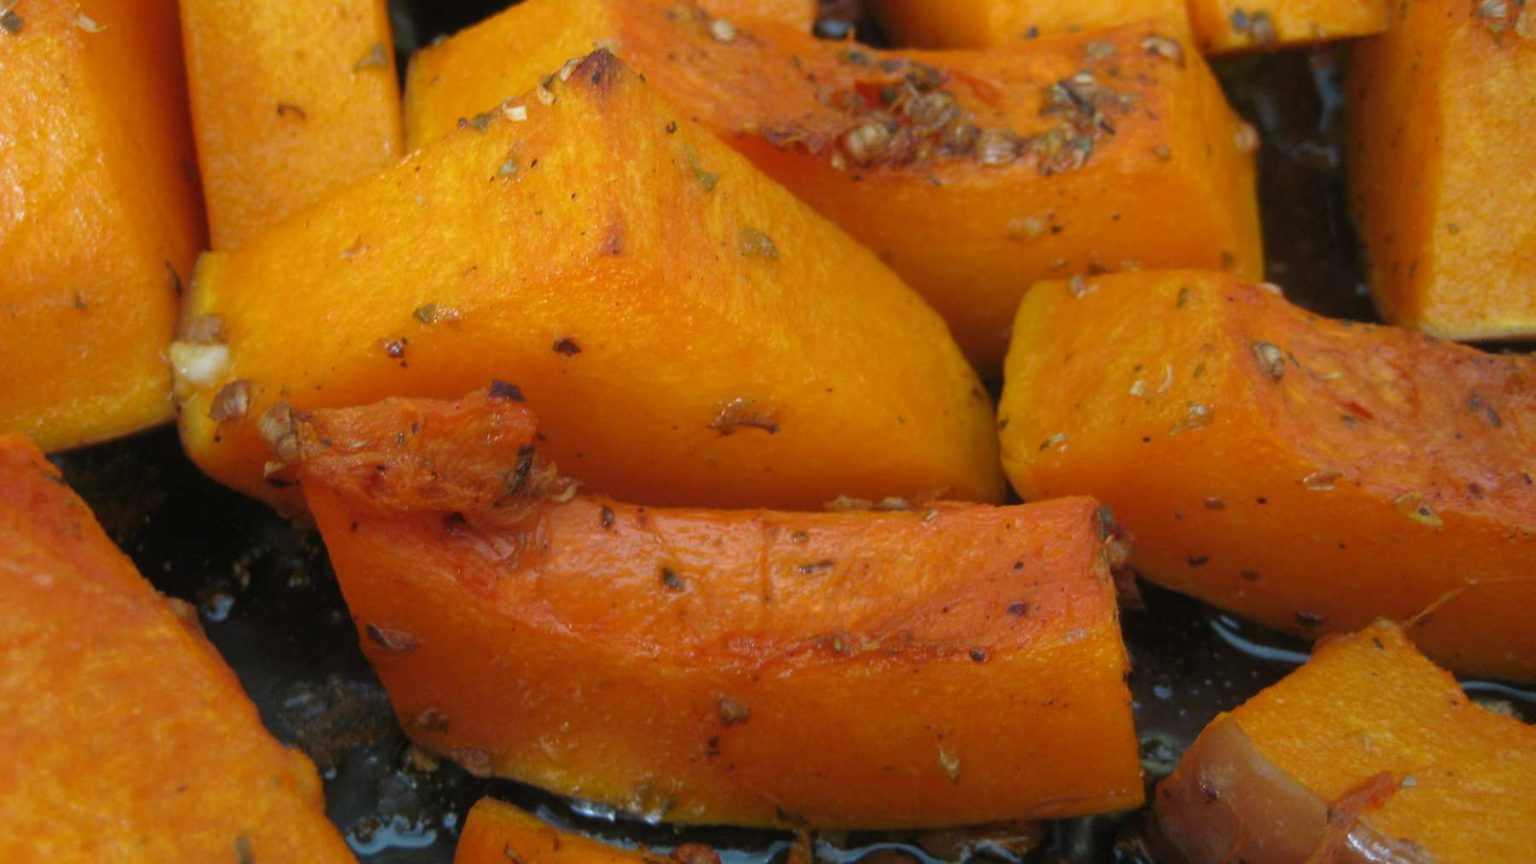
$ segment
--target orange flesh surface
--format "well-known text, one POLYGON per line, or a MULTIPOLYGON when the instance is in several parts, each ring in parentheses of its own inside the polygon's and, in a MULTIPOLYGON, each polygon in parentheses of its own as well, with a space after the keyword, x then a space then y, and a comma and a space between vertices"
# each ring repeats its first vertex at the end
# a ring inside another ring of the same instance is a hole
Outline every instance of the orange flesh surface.
POLYGON ((1515 14, 1532 21, 1536 11, 1504 3, 1509 18, 1485 17, 1478 12, 1485 4, 1455 0, 1401 0, 1393 5, 1393 25, 1386 35, 1362 41, 1350 51, 1346 83, 1347 158, 1353 210, 1379 311, 1388 321, 1456 340, 1527 339, 1536 336, 1536 244, 1536 180, 1530 172, 1530 94, 1536 90, 1536 42, 1515 33, 1515 14))
POLYGON ((876 253, 943 315, 962 348, 983 373, 999 369, 1018 299, 1033 280, 1135 266, 1227 269, 1256 280, 1264 269, 1253 174, 1253 134, 1231 110, 1207 65, 1166 23, 1133 24, 1089 37, 1066 37, 984 51, 884 52, 831 42, 762 22, 735 26, 727 41, 709 17, 685 5, 619 0, 534 0, 508 10, 415 55, 409 74, 406 103, 408 141, 420 146, 529 87, 595 42, 608 44, 668 99, 876 253), (968 128, 979 137, 970 147, 943 143, 968 128), (888 144, 850 144, 887 133, 888 144))
POLYGON ((13 11, 22 23, 19 32, 0 34, 0 73, 7 94, 0 102, 0 249, 0 363, 7 381, 0 389, 0 430, 24 433, 48 452, 103 441, 172 419, 171 372, 164 355, 173 331, 179 294, 204 239, 174 2, 170 0, 30 0, 13 11))
POLYGON ((640 864, 657 860, 657 856, 649 856, 641 849, 625 849, 602 843, 573 832, 557 828, 512 805, 487 797, 479 800, 469 811, 455 851, 454 864, 506 864, 513 860, 528 864, 640 864))
POLYGON ((236 251, 203 257, 186 307, 188 329, 217 317, 230 360, 217 379, 183 392, 182 433, 188 454, 210 475, 245 492, 296 508, 300 497, 263 481, 267 450, 259 435, 260 417, 279 400, 303 408, 367 403, 390 395, 457 396, 499 377, 519 386, 542 418, 546 451, 595 490, 654 503, 815 508, 843 494, 996 500, 1003 491, 990 402, 937 316, 875 257, 665 103, 610 55, 601 52, 551 87, 548 106, 535 96, 459 131, 236 251), (249 387, 249 410, 214 419, 221 391, 249 387))
POLYGON ((734 22, 740 20, 760 20, 771 21, 808 33, 815 25, 819 11, 819 0, 703 0, 701 5, 712 14, 734 22))
POLYGON ((565 504, 553 499, 529 412, 512 400, 474 395, 458 403, 398 400, 299 416, 295 433, 301 480, 368 654, 389 690, 404 729, 418 742, 482 774, 498 773, 556 791, 683 823, 889 827, 959 824, 1134 808, 1143 797, 1121 643, 1095 502, 1079 498, 1023 507, 943 504, 918 512, 795 513, 652 509, 579 494, 565 504))
POLYGON ((1388 0, 1187 0, 1017 0, 874 0, 874 10, 896 43, 939 49, 996 46, 1065 33, 1085 33, 1153 17, 1193 29, 1196 44, 1204 53, 1217 54, 1249 50, 1282 48, 1384 32, 1387 25, 1388 0))
POLYGON ((1414 639, 1440 662, 1460 672, 1536 681, 1536 568, 1536 364, 1528 357, 1488 355, 1405 330, 1324 320, 1263 290, 1219 274, 1142 272, 1035 286, 1021 307, 1000 412, 1005 467, 1016 488, 1027 500, 1086 493, 1106 502, 1135 537, 1131 561, 1147 578, 1304 637, 1356 629, 1381 616, 1408 622, 1414 639))
POLYGON ((941 49, 997 47, 1051 36, 1087 34, 1133 22, 1158 19, 1185 36, 1190 33, 1189 13, 1184 0, 1055 0, 1023 2, 1019 0, 872 0, 870 5, 881 25, 896 45, 941 49))
POLYGON ((60 864, 75 862, 346 862, 354 860, 326 817, 319 778, 308 759, 271 739, 235 677, 198 630, 193 610, 180 614, 142 578, 38 451, 21 436, 0 435, 0 701, 8 715, 0 728, 0 814, 0 861, 60 864))
POLYGON ((392 165, 403 152, 403 132, 387 0, 336 0, 323 4, 237 0, 181 0, 181 12, 193 117, 213 249, 234 249, 290 215, 304 209, 351 182, 392 165))
POLYGON ((1439 864, 1510 864, 1526 861, 1536 844, 1536 728, 1471 703, 1451 675, 1423 658, 1397 627, 1382 622, 1353 635, 1323 640, 1311 662, 1208 727, 1154 797, 1158 827, 1190 864, 1239 860, 1260 864, 1321 860, 1345 862, 1433 862, 1439 864), (1340 856, 1312 858, 1331 840, 1340 856), (1285 789, 1285 794, 1251 797, 1251 793, 1285 789), (1362 848, 1377 850, 1379 857, 1362 857, 1362 848))

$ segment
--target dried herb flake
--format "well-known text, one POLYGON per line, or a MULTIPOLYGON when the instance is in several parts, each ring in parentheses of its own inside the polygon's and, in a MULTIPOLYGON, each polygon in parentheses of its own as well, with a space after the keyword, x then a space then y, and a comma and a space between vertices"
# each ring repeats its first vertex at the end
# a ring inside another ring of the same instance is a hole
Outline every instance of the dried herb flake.
POLYGON ((738 246, 740 255, 744 257, 759 257, 775 261, 778 257, 778 251, 773 239, 760 230, 751 227, 743 226, 738 230, 738 246))
POLYGON ((961 777, 961 760, 958 755, 940 746, 937 755, 937 762, 953 784, 959 784, 961 777))
POLYGON ((750 719, 751 713, 749 709, 739 702, 726 696, 719 696, 716 700, 719 718, 722 724, 729 727, 744 724, 750 719))
POLYGON ((387 68, 389 60, 387 48, 381 42, 375 42, 363 56, 354 64, 353 71, 358 72, 372 68, 387 68))

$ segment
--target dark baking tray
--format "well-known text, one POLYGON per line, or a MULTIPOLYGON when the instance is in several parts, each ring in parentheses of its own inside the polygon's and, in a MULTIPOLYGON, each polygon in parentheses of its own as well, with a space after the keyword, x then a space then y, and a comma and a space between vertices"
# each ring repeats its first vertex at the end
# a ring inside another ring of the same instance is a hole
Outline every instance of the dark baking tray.
MULTIPOLYGON (((482 795, 495 794, 594 835, 664 847, 691 839, 727 847, 726 864, 748 864, 782 856, 790 836, 771 832, 671 828, 627 819, 508 782, 479 779, 413 751, 395 723, 386 696, 365 661, 318 535, 203 477, 185 459, 173 430, 164 429, 55 458, 69 480, 94 508, 107 530, 162 592, 197 604, 206 633, 236 671, 273 733, 310 754, 325 776, 329 814, 362 860, 373 862, 448 862, 467 809, 482 795)), ((1259 170, 1269 277, 1307 308, 1332 316, 1368 320, 1372 315, 1345 208, 1339 140, 1338 47, 1222 61, 1217 69, 1236 108, 1264 133, 1259 170)), ((1273 682, 1304 658, 1305 645, 1253 628, 1192 600, 1142 584, 1142 608, 1125 609, 1122 623, 1135 668, 1130 679, 1149 783, 1161 775, 1210 719, 1273 682)), ((1059 822, 1029 862, 1151 862, 1138 842, 1142 813, 1059 822)), ((415 46, 479 20, 506 4, 495 0, 395 0, 392 10, 402 63, 415 46)), ((836 834, 818 839, 818 857, 847 862, 874 852, 887 864, 895 857, 935 862, 906 835, 836 834)), ((1473 695, 1536 718, 1536 694, 1487 682, 1468 682, 1473 695)), ((858 2, 823 2, 822 36, 842 36, 859 17, 858 2)), ((859 34, 878 43, 879 32, 860 20, 859 34)), ((1009 851, 995 848, 982 854, 1007 859, 1009 851)))

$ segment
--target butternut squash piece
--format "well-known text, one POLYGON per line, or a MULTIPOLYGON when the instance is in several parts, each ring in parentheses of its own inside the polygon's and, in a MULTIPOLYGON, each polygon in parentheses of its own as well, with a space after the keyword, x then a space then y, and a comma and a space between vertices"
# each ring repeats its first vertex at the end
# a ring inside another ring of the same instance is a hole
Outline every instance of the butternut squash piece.
POLYGON ((1186 29, 1193 27, 1194 40, 1204 54, 1219 54, 1256 49, 1272 49, 1379 33, 1386 29, 1388 0, 1187 0, 1054 0, 873 0, 873 8, 884 29, 899 43, 929 48, 970 48, 1005 45, 1027 39, 1071 33, 1084 33, 1150 18, 1164 20, 1186 29))
POLYGON ((1267 864, 1313 861, 1408 864, 1508 864, 1527 861, 1536 845, 1536 729, 1470 702, 1451 675, 1423 658, 1397 627, 1382 622, 1349 637, 1323 640, 1311 662, 1207 727, 1154 797, 1156 822, 1175 860, 1198 864, 1238 861, 1267 864))
POLYGON ((657 860, 641 851, 611 846, 570 831, 557 828, 512 805, 487 797, 479 800, 469 811, 455 851, 454 864, 502 864, 514 860, 529 864, 641 864, 657 860))
POLYGON ((297 211, 303 210, 344 185, 394 164, 403 150, 403 132, 387 0, 337 0, 319 9, 312 4, 239 0, 181 0, 181 17, 197 145, 213 249, 232 249, 297 211))
POLYGON ((1536 681, 1536 634, 1529 611, 1536 606, 1536 362, 1527 357, 1487 355, 1404 330, 1319 319, 1267 291, 1215 273, 1130 273, 1035 287, 1021 305, 1000 413, 1005 465, 1017 491, 1028 500, 1066 494, 1092 494, 1109 503, 1136 539, 1132 562, 1151 580, 1305 637, 1356 629, 1381 616, 1412 623, 1412 633, 1429 653, 1457 671, 1536 681))
POLYGON ((1417 327, 1444 338, 1481 340, 1536 338, 1536 226, 1529 217, 1536 208, 1536 180, 1530 173, 1530 96, 1536 85, 1536 11, 1525 4, 1424 0, 1393 5, 1393 25, 1386 35, 1361 42, 1351 50, 1347 70, 1347 154, 1352 204, 1379 312, 1390 322, 1417 327))
POLYGON ((481 775, 493 773, 673 822, 848 827, 947 825, 1135 808, 1143 796, 1114 598, 1096 502, 1079 498, 1017 508, 942 503, 914 512, 803 513, 652 509, 579 494, 554 477, 525 406, 492 393, 454 402, 391 400, 373 406, 295 414, 286 440, 364 644, 409 735, 481 775))
POLYGON ((164 355, 174 329, 178 294, 204 241, 174 0, 28 0, 9 9, 0 36, 0 76, 8 96, 0 100, 0 281, 0 365, 7 381, 0 389, 0 431, 23 432, 47 451, 112 439, 171 419, 171 372, 164 355))
POLYGON ((606 0, 530 0, 417 54, 407 84, 407 129, 411 142, 426 142, 538 81, 553 64, 595 42, 610 44, 656 88, 801 198, 872 249, 944 316, 961 347, 984 372, 998 371, 1019 297, 1033 280, 1130 265, 1228 268, 1253 279, 1263 271, 1253 179, 1253 134, 1231 111, 1204 61, 1155 28, 1141 26, 984 52, 885 53, 822 40, 762 23, 729 26, 687 5, 606 0))
POLYGON ((658 98, 609 54, 599 52, 538 93, 473 121, 389 171, 362 182, 231 254, 205 255, 189 298, 183 350, 211 359, 201 380, 183 379, 182 431, 188 452, 214 478, 274 502, 298 504, 295 493, 265 484, 261 417, 280 400, 300 408, 366 403, 392 394, 456 396, 498 378, 513 383, 545 419, 545 450, 599 490, 652 502, 815 507, 840 495, 997 499, 1003 489, 990 403, 938 317, 878 260, 658 98))
POLYGON ((35 448, 19 435, 0 435, 0 704, 6 707, 0 738, 5 757, 0 769, 0 861, 60 864, 112 862, 348 862, 354 860, 324 813, 321 783, 308 759, 271 739, 235 677, 203 637, 190 608, 159 596, 108 539, 89 511, 35 448))

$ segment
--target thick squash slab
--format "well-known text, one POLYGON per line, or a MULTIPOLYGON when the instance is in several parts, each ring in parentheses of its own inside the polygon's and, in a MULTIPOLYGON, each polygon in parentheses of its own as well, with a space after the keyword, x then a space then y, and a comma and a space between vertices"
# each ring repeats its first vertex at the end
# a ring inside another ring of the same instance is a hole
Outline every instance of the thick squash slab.
POLYGON ((869 253, 662 101, 605 52, 566 69, 569 78, 474 121, 385 173, 361 183, 233 253, 204 256, 187 309, 182 427, 187 451, 214 478, 278 502, 286 492, 263 481, 268 452, 259 435, 263 413, 280 401, 300 408, 366 403, 392 394, 457 396, 497 378, 515 384, 544 419, 544 449, 595 489, 654 503, 813 507, 841 495, 996 499, 1002 488, 990 403, 936 314, 869 253))
POLYGON ((346 862, 354 860, 325 816, 319 777, 307 759, 270 738, 238 682, 197 628, 194 611, 160 597, 106 537, 92 515, 35 448, 18 435, 0 435, 0 702, 7 716, 0 726, 0 822, 0 861, 95 864, 99 862, 346 862))
POLYGON ((929 48, 960 48, 995 46, 1064 33, 1084 33, 1155 17, 1192 29, 1197 46, 1207 54, 1288 47, 1384 32, 1387 19, 1387 0, 1187 0, 998 0, 872 0, 878 20, 898 43, 929 48))
POLYGON ((846 827, 941 826, 1132 808, 1143 797, 1120 637, 1097 503, 1080 498, 1023 507, 941 504, 910 512, 804 513, 651 509, 583 495, 553 476, 528 411, 498 390, 457 403, 401 400, 295 416, 286 439, 364 644, 410 736, 479 774, 493 773, 673 822, 846 827))
POLYGON ((1368 265, 1377 308, 1391 322, 1420 328, 1444 338, 1480 340, 1536 337, 1536 176, 1531 175, 1531 95, 1536 89, 1536 10, 1515 2, 1463 2, 1459 0, 1418 0, 1393 4, 1393 25, 1386 35, 1361 42, 1351 50, 1347 74, 1347 154, 1352 205, 1368 265))
POLYGON ((1529 861, 1536 846, 1536 728, 1471 703, 1451 675, 1424 658, 1395 626, 1380 623, 1347 638, 1325 639, 1309 664, 1208 726, 1155 796, 1156 822, 1174 860, 1197 864, 1243 861, 1253 864, 1330 861, 1342 864, 1516 864, 1529 861))
POLYGON ((1536 681, 1536 485, 1536 363, 1525 357, 1487 355, 1404 330, 1319 319, 1266 290, 1211 273, 1142 273, 1036 286, 1021 307, 1000 411, 1005 465, 1017 491, 1028 500, 1066 494, 1093 494, 1111 506, 1136 539, 1133 562, 1148 578, 1276 627, 1307 636, 1357 629, 1382 616, 1413 623, 1410 632, 1435 658, 1459 671, 1536 681))
POLYGON ((1254 134, 1232 113, 1204 61, 1156 27, 1135 26, 1087 37, 1063 38, 985 52, 881 53, 763 24, 727 25, 685 5, 607 0, 531 0, 416 55, 407 86, 407 137, 426 142, 536 82, 559 59, 595 43, 610 44, 656 88, 797 195, 872 249, 944 315, 962 348, 985 373, 998 371, 1019 297, 1033 280, 1133 266, 1176 266, 1231 270, 1255 279, 1263 270, 1253 179, 1254 134))
POLYGON ((0 386, 0 431, 20 431, 49 451, 110 439, 172 418, 171 371, 164 356, 174 328, 178 296, 204 239, 174 0, 27 0, 11 9, 0 33, 0 74, 7 96, 0 101, 0 344, 5 383, 0 386))
POLYGON ((282 219, 317 202, 336 189, 395 163, 404 145, 387 0, 336 0, 322 6, 296 2, 250 2, 246 0, 181 0, 181 13, 192 110, 212 244, 216 250, 234 249, 282 219))

